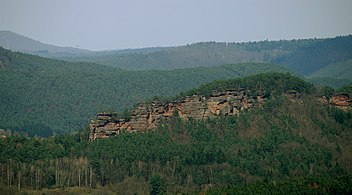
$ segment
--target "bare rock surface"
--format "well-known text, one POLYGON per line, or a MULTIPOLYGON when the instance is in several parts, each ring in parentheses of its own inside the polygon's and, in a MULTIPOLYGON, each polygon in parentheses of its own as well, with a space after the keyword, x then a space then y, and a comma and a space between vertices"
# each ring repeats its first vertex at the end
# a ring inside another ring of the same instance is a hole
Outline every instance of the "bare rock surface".
POLYGON ((267 99, 263 96, 249 97, 244 90, 227 90, 224 92, 215 92, 209 97, 197 95, 189 96, 180 101, 168 102, 164 103, 155 101, 150 103, 141 103, 131 111, 131 117, 128 119, 117 119, 114 117, 115 113, 98 113, 95 121, 92 120, 89 125, 90 131, 90 140, 93 140, 101 138, 105 138, 118 135, 121 130, 130 131, 145 131, 151 129, 155 129, 161 120, 167 119, 177 113, 182 120, 187 120, 191 119, 199 120, 211 118, 215 118, 221 115, 227 116, 236 115, 241 111, 251 109, 255 103, 261 104, 267 99))

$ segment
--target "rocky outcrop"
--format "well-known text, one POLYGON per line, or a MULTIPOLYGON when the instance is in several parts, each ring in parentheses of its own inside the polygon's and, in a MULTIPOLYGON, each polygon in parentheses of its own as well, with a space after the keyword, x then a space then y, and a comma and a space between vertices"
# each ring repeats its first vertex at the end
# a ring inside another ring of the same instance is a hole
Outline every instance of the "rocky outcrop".
POLYGON ((209 97, 197 95, 189 96, 180 101, 172 101, 164 103, 156 101, 149 103, 144 103, 140 104, 132 110, 130 118, 126 119, 117 118, 116 113, 98 113, 96 121, 91 121, 89 125, 90 131, 90 140, 93 140, 118 135, 122 130, 129 131, 145 131, 149 129, 155 129, 161 120, 167 119, 177 113, 180 118, 184 120, 188 120, 191 118, 197 120, 219 117, 220 115, 229 116, 238 114, 240 111, 252 108, 254 104, 262 104, 267 98, 263 96, 249 96, 245 90, 227 90, 223 92, 215 92, 209 97))
MULTIPOLYGON (((253 96, 249 95, 249 91, 241 90, 227 90, 223 92, 215 92, 209 97, 202 96, 198 95, 188 96, 179 101, 172 101, 164 103, 156 101, 149 103, 142 103, 133 109, 129 118, 119 118, 116 113, 98 113, 95 121, 92 120, 89 125, 90 131, 90 140, 105 138, 118 135, 122 130, 130 132, 139 131, 146 131, 150 129, 155 129, 162 120, 167 119, 176 114, 185 121, 191 118, 197 120, 212 118, 215 118, 221 115, 226 116, 235 115, 242 111, 251 109, 255 104, 260 105, 268 99, 264 96, 253 96)), ((351 101, 348 94, 334 94, 329 102, 326 97, 317 97, 317 100, 324 104, 336 106, 338 108, 346 110, 351 109, 351 101)), ((292 101, 301 100, 301 94, 296 91, 292 90, 285 93, 292 101)))
POLYGON ((330 100, 330 104, 337 107, 338 108, 345 110, 349 109, 351 106, 351 102, 350 98, 348 94, 334 94, 330 100))

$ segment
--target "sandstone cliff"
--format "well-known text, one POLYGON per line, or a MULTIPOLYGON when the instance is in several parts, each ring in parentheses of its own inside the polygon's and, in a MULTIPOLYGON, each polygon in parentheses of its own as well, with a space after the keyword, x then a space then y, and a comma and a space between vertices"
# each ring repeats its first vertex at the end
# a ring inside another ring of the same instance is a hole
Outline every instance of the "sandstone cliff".
POLYGON ((121 130, 132 131, 145 131, 149 129, 155 129, 160 121, 170 117, 177 113, 181 119, 186 120, 192 118, 197 120, 202 119, 213 118, 222 115, 237 115, 240 111, 250 109, 255 104, 260 104, 267 100, 265 96, 249 96, 246 90, 227 90, 223 92, 215 92, 208 98, 204 96, 195 95, 186 97, 186 98, 180 101, 172 101, 164 103, 155 101, 151 103, 144 103, 140 104, 132 110, 130 119, 118 119, 114 113, 98 113, 96 121, 91 121, 89 125, 90 131, 90 140, 94 140, 100 138, 105 138, 119 134, 121 130))
MULTIPOLYGON (((249 91, 241 90, 227 90, 223 92, 215 92, 209 97, 202 96, 198 95, 188 96, 179 101, 172 101, 164 103, 156 101, 149 103, 142 103, 140 104, 132 110, 130 118, 118 118, 116 113, 98 113, 95 121, 92 120, 89 125, 90 131, 90 135, 89 139, 93 140, 101 138, 106 138, 118 135, 123 130, 131 132, 136 131, 145 131, 151 129, 155 129, 161 120, 166 119, 177 113, 180 118, 184 120, 193 119, 198 120, 218 117, 219 115, 227 116, 236 115, 241 111, 251 109, 255 104, 260 105, 268 99, 263 96, 251 96, 249 91)), ((329 104, 341 109, 346 110, 351 108, 351 101, 347 94, 334 94, 328 102, 326 98, 317 98, 317 101, 320 101, 325 104, 329 104)), ((301 98, 301 94, 296 91, 292 90, 285 93, 291 100, 296 100, 301 98)))
POLYGON ((350 98, 348 94, 334 94, 331 99, 330 102, 330 104, 337 107, 338 108, 345 110, 349 109, 351 106, 352 100, 351 102, 350 98))

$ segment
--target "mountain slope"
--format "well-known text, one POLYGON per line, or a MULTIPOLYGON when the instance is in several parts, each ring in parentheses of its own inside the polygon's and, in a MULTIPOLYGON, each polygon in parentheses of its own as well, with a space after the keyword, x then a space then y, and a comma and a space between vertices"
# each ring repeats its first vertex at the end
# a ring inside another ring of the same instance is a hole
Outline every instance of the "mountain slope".
POLYGON ((324 85, 333 87, 337 88, 352 83, 352 60, 347 60, 349 61, 345 61, 337 63, 333 63, 326 66, 315 72, 306 79, 308 79, 312 82, 320 85, 324 85))
POLYGON ((352 60, 347 60, 349 61, 345 61, 337 63, 330 64, 318 70, 308 77, 309 78, 336 77, 342 79, 352 79, 352 60))
POLYGON ((0 69, 0 87, 1 91, 0 98, 0 115, 0 128, 22 131, 39 135, 48 135, 52 133, 63 133, 85 127, 91 117, 98 111, 109 110, 121 111, 125 108, 131 106, 136 103, 157 96, 173 96, 182 91, 187 90, 213 80, 245 76, 261 72, 280 71, 288 71, 279 65, 254 63, 250 64, 225 65, 217 67, 184 69, 169 71, 128 71, 117 68, 87 63, 73 63, 48 59, 20 53, 13 52, 0 48, 0 60, 4 67, 0 69))
POLYGON ((302 75, 308 76, 328 65, 345 61, 352 59, 352 35, 321 39, 305 39, 295 40, 265 41, 241 43, 221 43, 211 42, 197 43, 185 46, 161 48, 162 47, 109 51, 93 52, 71 48, 66 48, 47 45, 8 31, 0 31, 0 44, 5 48, 46 57, 57 58, 72 61, 83 61, 118 67, 130 70, 149 70, 154 69, 165 70, 208 66, 215 66, 227 64, 254 62, 259 62, 281 64, 302 75))
POLYGON ((0 31, 0 44, 3 48, 26 53, 38 55, 46 57, 70 56, 71 55, 86 54, 91 53, 91 51, 69 47, 60 47, 52 45, 42 43, 21 35, 15 33, 10 31, 0 31))
POLYGON ((96 121, 91 121, 89 125, 90 132, 89 139, 94 140, 118 135, 123 131, 137 132, 138 131, 147 131, 153 129, 159 126, 161 122, 167 120, 175 115, 184 120, 206 120, 223 116, 233 116, 245 111, 252 109, 264 104, 269 99, 275 96, 291 92, 291 96, 299 96, 304 93, 312 93, 314 89, 313 85, 289 74, 277 73, 263 73, 247 77, 227 80, 215 81, 192 90, 182 93, 179 97, 172 100, 165 100, 155 99, 151 102, 140 103, 130 111, 126 111, 121 114, 111 113, 107 112, 99 113, 96 121))
MULTIPOLYGON (((122 131, 117 137, 88 141, 88 131, 83 130, 74 135, 58 136, 47 138, 28 138, 21 136, 13 136, 0 140, 0 193, 5 194, 24 193, 28 190, 37 189, 49 194, 57 192, 79 194, 86 194, 97 189, 114 194, 140 194, 157 191, 172 194, 236 194, 351 194, 352 190, 352 145, 351 140, 352 110, 341 110, 319 100, 320 93, 311 84, 291 75, 274 73, 256 75, 240 79, 235 79, 211 82, 189 92, 193 95, 220 92, 224 89, 243 89, 255 93, 259 91, 267 92, 267 99, 264 103, 230 116, 223 115, 205 120, 183 119, 181 115, 174 114, 166 120, 161 121, 156 129, 142 133, 126 133, 122 131), (297 90, 300 95, 293 97, 287 95, 287 91, 297 90), (16 190, 19 185, 22 191, 16 190)), ((101 121, 100 125, 113 126, 101 121)))
POLYGON ((325 39, 319 40, 312 40, 307 44, 295 49, 290 53, 284 55, 272 61, 279 64, 282 64, 299 73, 304 75, 308 75, 312 74, 316 71, 330 64, 335 63, 346 61, 352 59, 352 35, 348 35, 350 36, 345 36, 325 39))
POLYGON ((233 63, 254 62, 263 62, 279 64, 286 66, 302 75, 309 75, 323 67, 329 64, 352 59, 352 35, 323 39, 315 39, 270 41, 266 41, 242 43, 218 43, 214 42, 198 43, 185 46, 165 48, 159 48, 159 50, 149 52, 124 54, 111 52, 112 53, 102 53, 98 52, 93 55, 79 56, 75 56, 66 59, 74 61, 86 61, 120 67, 126 69, 138 70, 159 69, 165 70, 170 69, 186 68, 204 66, 214 66, 233 63))

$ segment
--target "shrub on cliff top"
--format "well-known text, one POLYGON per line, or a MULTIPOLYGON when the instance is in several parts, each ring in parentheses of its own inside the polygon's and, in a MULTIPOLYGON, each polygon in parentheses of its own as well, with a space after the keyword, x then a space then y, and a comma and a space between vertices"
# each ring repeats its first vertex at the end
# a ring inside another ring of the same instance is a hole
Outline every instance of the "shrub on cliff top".
POLYGON ((234 90, 244 89, 249 92, 253 95, 264 95, 269 96, 273 94, 279 94, 284 93, 290 90, 294 90, 300 93, 312 93, 315 89, 312 84, 307 82, 296 76, 294 76, 289 73, 264 73, 242 78, 238 78, 226 80, 220 80, 216 81, 203 85, 200 87, 186 92, 181 94, 178 98, 183 98, 183 97, 197 94, 198 95, 203 95, 207 97, 211 96, 212 92, 215 91, 221 92, 229 89, 234 90))

